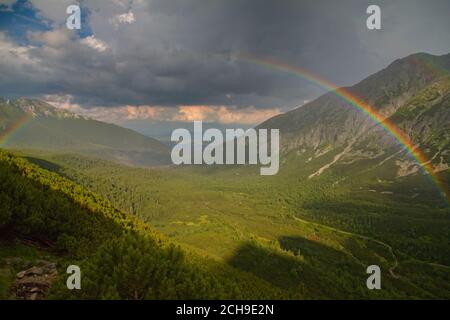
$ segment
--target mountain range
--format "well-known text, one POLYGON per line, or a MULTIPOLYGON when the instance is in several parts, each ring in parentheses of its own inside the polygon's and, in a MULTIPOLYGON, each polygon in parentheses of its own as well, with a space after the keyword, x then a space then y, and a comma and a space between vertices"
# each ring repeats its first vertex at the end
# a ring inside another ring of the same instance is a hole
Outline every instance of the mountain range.
MULTIPOLYGON (((377 113, 400 129, 427 157, 433 165, 436 172, 448 171, 450 160, 450 55, 435 56, 424 53, 418 53, 395 61, 390 65, 353 86, 331 91, 300 107, 269 119, 256 128, 280 128, 282 163, 302 163, 310 168, 309 177, 318 175, 334 166, 353 170, 359 162, 363 168, 390 171, 391 178, 413 175, 420 171, 419 164, 410 157, 404 146, 368 115, 338 93, 344 89, 348 96, 354 97, 375 109, 377 113)), ((0 99, 0 131, 6 131, 27 113, 31 119, 28 123, 12 133, 2 146, 7 148, 36 149, 67 151, 94 156, 127 164, 144 166, 170 163, 170 149, 158 141, 128 129, 83 117, 62 109, 57 109, 41 100, 20 98, 13 100, 0 99)))
POLYGON ((314 177, 333 167, 353 174, 359 170, 374 170, 379 172, 377 178, 397 178, 420 173, 420 165, 408 154, 408 150, 383 127, 375 121, 348 97, 354 97, 364 105, 369 105, 383 119, 383 123, 392 124, 401 130, 415 146, 419 148, 432 164, 435 172, 447 175, 450 162, 450 54, 438 56, 422 53, 418 53, 395 61, 387 67, 353 86, 332 91, 296 109, 269 119, 257 127, 262 128, 280 128, 281 152, 286 159, 310 167, 309 177, 314 177), (342 97, 341 91, 345 91, 345 98, 342 97), (314 167, 317 162, 321 165, 314 167))
POLYGON ((170 149, 158 141, 128 129, 79 116, 36 99, 0 99, 0 146, 8 151, 0 150, 0 298, 117 299, 446 299, 450 297, 449 207, 441 193, 448 189, 450 145, 450 55, 436 56, 420 53, 395 61, 384 69, 353 86, 334 90, 301 107, 267 120, 256 128, 280 129, 281 147, 280 172, 273 176, 262 176, 251 166, 184 167, 158 166, 169 163, 170 149), (421 168, 424 164, 413 158, 402 140, 393 136, 396 127, 423 152, 435 174, 440 176, 439 192, 421 168), (75 263, 83 269, 83 290, 66 290, 66 267, 75 263), (368 290, 366 267, 377 264, 382 271, 382 290, 368 290), (384 126, 364 110, 369 104, 384 126), (44 269, 51 265, 50 278, 44 269))
POLYGON ((62 109, 58 109, 49 104, 37 99, 18 98, 20 99, 0 99, 0 136, 2 131, 9 132, 2 146, 6 148, 43 150, 78 153, 116 161, 127 164, 144 166, 169 163, 170 157, 170 152, 168 147, 158 141, 131 130, 115 125, 83 117, 62 109), (16 124, 22 122, 23 124, 15 128, 16 124))

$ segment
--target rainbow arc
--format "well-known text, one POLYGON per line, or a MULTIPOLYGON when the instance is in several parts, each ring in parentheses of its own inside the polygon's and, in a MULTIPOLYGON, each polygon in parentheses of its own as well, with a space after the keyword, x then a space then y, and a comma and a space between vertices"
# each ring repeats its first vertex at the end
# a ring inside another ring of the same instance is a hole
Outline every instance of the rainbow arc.
POLYGON ((450 192, 447 185, 435 170, 431 160, 420 150, 419 146, 414 143, 407 134, 406 134, 393 122, 381 114, 372 106, 353 94, 347 89, 336 85, 318 76, 303 68, 297 66, 293 66, 285 63, 273 60, 246 56, 239 56, 241 60, 275 70, 292 74, 298 76, 331 92, 343 99, 356 109, 369 116, 376 124, 380 126, 389 134, 394 137, 415 160, 419 166, 423 169, 424 173, 430 177, 438 188, 445 196, 448 203, 450 200, 450 192))

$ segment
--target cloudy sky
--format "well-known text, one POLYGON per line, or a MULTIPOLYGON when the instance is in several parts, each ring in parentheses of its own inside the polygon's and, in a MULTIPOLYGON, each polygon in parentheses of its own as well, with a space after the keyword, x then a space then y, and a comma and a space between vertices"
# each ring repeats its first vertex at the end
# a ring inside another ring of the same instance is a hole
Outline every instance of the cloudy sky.
POLYGON ((165 122, 178 123, 197 119, 228 126, 240 124, 251 126, 272 116, 300 105, 323 93, 323 89, 299 77, 250 62, 246 57, 253 59, 270 59, 301 67, 338 85, 350 85, 381 69, 394 60, 416 52, 442 54, 450 52, 450 0, 369 0, 309 0, 92 0, 86 1, 64 0, 0 0, 0 95, 10 97, 18 96, 37 97, 79 113, 141 129, 150 123, 164 127, 165 122), (82 30, 70 32, 65 26, 67 5, 78 4, 82 7, 82 30), (376 31, 366 29, 366 9, 370 3, 381 6, 382 30, 376 31))

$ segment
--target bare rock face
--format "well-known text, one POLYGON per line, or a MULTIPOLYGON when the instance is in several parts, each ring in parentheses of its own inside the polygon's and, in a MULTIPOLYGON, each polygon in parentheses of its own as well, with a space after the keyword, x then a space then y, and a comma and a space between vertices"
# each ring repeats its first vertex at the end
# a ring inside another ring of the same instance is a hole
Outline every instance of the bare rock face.
POLYGON ((44 261, 40 261, 37 266, 32 266, 31 268, 21 271, 16 275, 16 279, 13 284, 12 289, 15 296, 20 299, 31 300, 40 300, 45 298, 48 292, 49 288, 53 281, 57 278, 58 274, 55 263, 44 261))

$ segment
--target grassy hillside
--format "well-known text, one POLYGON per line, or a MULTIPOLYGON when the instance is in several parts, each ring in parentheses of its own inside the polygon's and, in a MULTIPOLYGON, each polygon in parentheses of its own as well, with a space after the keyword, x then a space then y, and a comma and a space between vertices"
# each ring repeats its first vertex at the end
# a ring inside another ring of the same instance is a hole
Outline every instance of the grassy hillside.
MULTIPOLYGON (((310 180, 306 178, 309 171, 293 170, 293 166, 287 165, 275 177, 260 177, 255 169, 232 168, 217 170, 213 168, 143 169, 121 166, 110 162, 78 156, 55 155, 43 158, 29 157, 31 161, 47 167, 81 183, 87 188, 101 194, 124 211, 135 215, 152 225, 159 231, 201 255, 211 257, 267 281, 275 288, 301 294, 304 298, 437 298, 449 297, 450 289, 446 284, 450 276, 448 235, 450 228, 448 208, 436 206, 436 201, 428 204, 395 194, 381 193, 390 188, 401 188, 401 183, 411 184, 409 180, 388 185, 377 183, 378 192, 370 191, 373 186, 361 177, 358 184, 347 182, 336 175, 329 174, 310 180), (376 292, 367 290, 365 268, 371 264, 381 265, 383 272, 383 290, 376 292)), ((431 185, 421 180, 424 191, 438 198, 431 185)))
POLYGON ((9 270, 5 259, 10 258, 27 256, 24 251, 37 255, 36 249, 24 247, 21 242, 37 244, 41 251, 59 260, 60 274, 64 275, 66 267, 71 264, 79 264, 83 273, 83 290, 68 291, 65 287, 65 279, 62 275, 51 289, 51 298, 71 298, 172 299, 209 298, 287 298, 301 295, 284 292, 253 276, 183 250, 133 217, 119 211, 101 197, 64 178, 5 152, 0 151, 0 229, 1 233, 0 258, 0 293, 3 297, 7 294, 13 269, 9 270), (19 242, 19 250, 15 249, 19 242))

